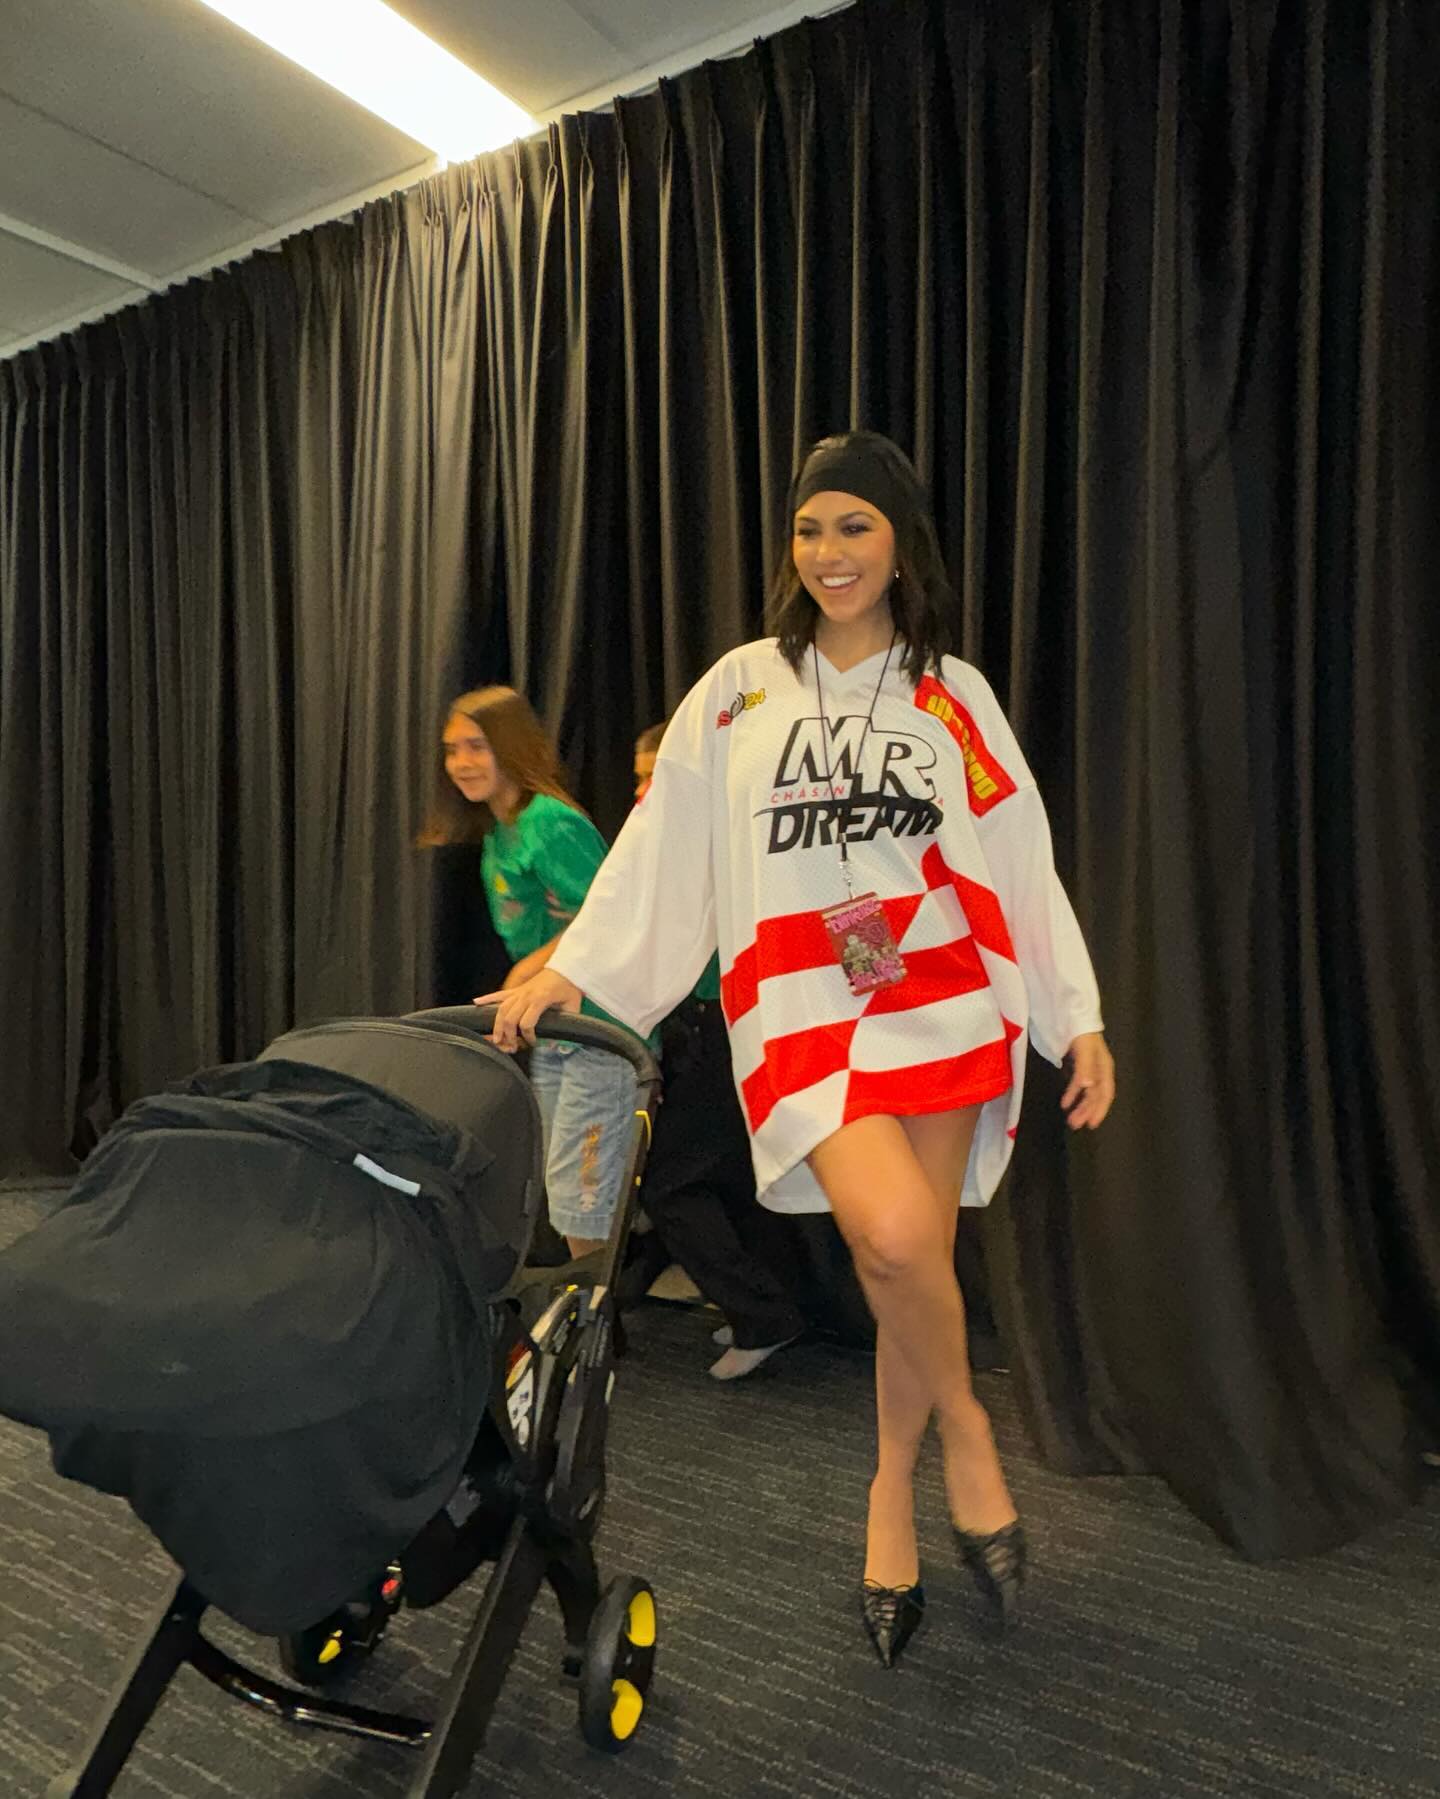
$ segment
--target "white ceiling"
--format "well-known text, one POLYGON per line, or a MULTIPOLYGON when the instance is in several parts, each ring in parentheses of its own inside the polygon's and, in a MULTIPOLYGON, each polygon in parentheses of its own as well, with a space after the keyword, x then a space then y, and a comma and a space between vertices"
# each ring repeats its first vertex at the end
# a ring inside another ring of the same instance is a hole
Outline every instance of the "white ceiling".
MULTIPOLYGON (((0 0, 0 358, 425 176, 437 166, 430 152, 194 0, 0 0)), ((831 7, 831 0, 402 0, 390 4, 541 121, 596 106, 831 7)))

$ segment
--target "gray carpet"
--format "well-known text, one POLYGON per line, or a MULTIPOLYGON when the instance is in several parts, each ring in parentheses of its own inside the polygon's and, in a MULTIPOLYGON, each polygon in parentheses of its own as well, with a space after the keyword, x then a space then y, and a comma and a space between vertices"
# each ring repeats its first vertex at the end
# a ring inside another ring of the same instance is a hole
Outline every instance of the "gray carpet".
MULTIPOLYGON (((922 1531, 932 1615, 895 1673, 873 1663, 854 1614, 868 1441, 868 1365, 863 1356, 803 1345, 752 1381, 718 1391, 704 1374, 710 1352, 705 1315, 656 1305, 634 1316, 611 1431, 611 1492, 600 1549, 607 1574, 633 1570, 655 1581, 662 1609, 659 1669, 647 1718, 631 1750, 614 1761, 585 1750, 558 1666, 560 1630, 547 1599, 537 1606, 469 1792, 535 1799, 587 1794, 716 1799, 999 1795, 1006 1799, 1192 1799, 1199 1795, 1432 1799, 1440 1790, 1440 1496, 1358 1545, 1306 1564, 1255 1568, 1235 1560, 1154 1481, 1064 1479, 1040 1467, 1026 1441, 1005 1378, 981 1382, 1033 1540, 1037 1570, 1024 1632, 1000 1649, 977 1634, 974 1596, 949 1560, 935 1458, 924 1469, 922 1531)), ((40 1438, 0 1421, 0 1793, 29 1799, 64 1767, 166 1577, 166 1563, 124 1508, 54 1479, 40 1438)), ((186 1670, 115 1792, 192 1799, 400 1799, 413 1762, 404 1752, 282 1729, 226 1701, 186 1670)), ((466 1590, 432 1613, 401 1616, 354 1690, 374 1705, 423 1707, 471 1611, 466 1590)), ((41 1214, 44 1195, 0 1194, 0 1245, 41 1214)), ((254 1639, 220 1629, 226 1647, 253 1651, 254 1639)))

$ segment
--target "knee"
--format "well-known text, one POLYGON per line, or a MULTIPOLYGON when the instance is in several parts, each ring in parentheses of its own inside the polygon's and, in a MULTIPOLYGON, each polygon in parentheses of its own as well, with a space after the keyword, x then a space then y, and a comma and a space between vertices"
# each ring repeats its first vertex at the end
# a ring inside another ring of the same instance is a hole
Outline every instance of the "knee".
POLYGON ((870 1221, 852 1237, 851 1248, 857 1271, 865 1285, 903 1286, 920 1268, 940 1257, 942 1246, 937 1232, 921 1221, 901 1216, 888 1216, 870 1221))

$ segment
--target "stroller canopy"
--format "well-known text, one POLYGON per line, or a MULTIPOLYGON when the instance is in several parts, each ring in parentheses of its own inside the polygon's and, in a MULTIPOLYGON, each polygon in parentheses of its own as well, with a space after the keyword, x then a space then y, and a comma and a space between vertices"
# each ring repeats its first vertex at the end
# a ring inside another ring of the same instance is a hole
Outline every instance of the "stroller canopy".
POLYGON ((406 1547, 453 1493, 483 1413, 493 1369, 490 1306, 518 1266, 538 1192, 538 1124, 526 1082, 495 1052, 459 1033, 369 1021, 291 1034, 254 1063, 207 1072, 130 1108, 92 1155, 60 1209, 0 1257, 0 1411, 49 1433, 58 1472, 125 1498, 208 1599, 254 1630, 271 1633, 305 1628, 350 1597, 406 1547))

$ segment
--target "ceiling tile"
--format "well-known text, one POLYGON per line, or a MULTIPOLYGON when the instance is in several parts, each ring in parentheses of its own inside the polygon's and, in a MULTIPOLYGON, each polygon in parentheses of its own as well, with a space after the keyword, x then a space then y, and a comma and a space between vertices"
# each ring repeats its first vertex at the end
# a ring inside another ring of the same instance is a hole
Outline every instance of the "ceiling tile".
MULTIPOLYGON (((758 25, 777 11, 779 0, 701 0, 685 0, 679 5, 670 0, 569 0, 581 16, 604 19, 606 30, 632 51, 629 68, 640 71, 688 49, 741 31, 746 25, 758 25)), ((822 11, 832 0, 816 0, 808 11, 822 11)))
MULTIPOLYGON (((532 113, 547 111, 568 95, 582 92, 639 65, 628 46, 607 29, 603 3, 588 9, 592 23, 566 0, 404 0, 391 0, 396 10, 475 71, 532 113)), ((683 0, 684 7, 698 0, 683 0)))
POLYGON ((131 288, 127 283, 0 230, 0 338, 18 337, 102 304, 132 296, 140 298, 143 291, 131 288))
POLYGON ((417 165, 429 157, 424 148, 194 0, 54 0, 28 8, 24 26, 8 31, 0 64, 1 92, 263 223, 277 226, 417 165))
POLYGON ((263 222, 209 199, 162 174, 0 96, 0 211, 140 272, 162 278, 258 233, 263 222))

